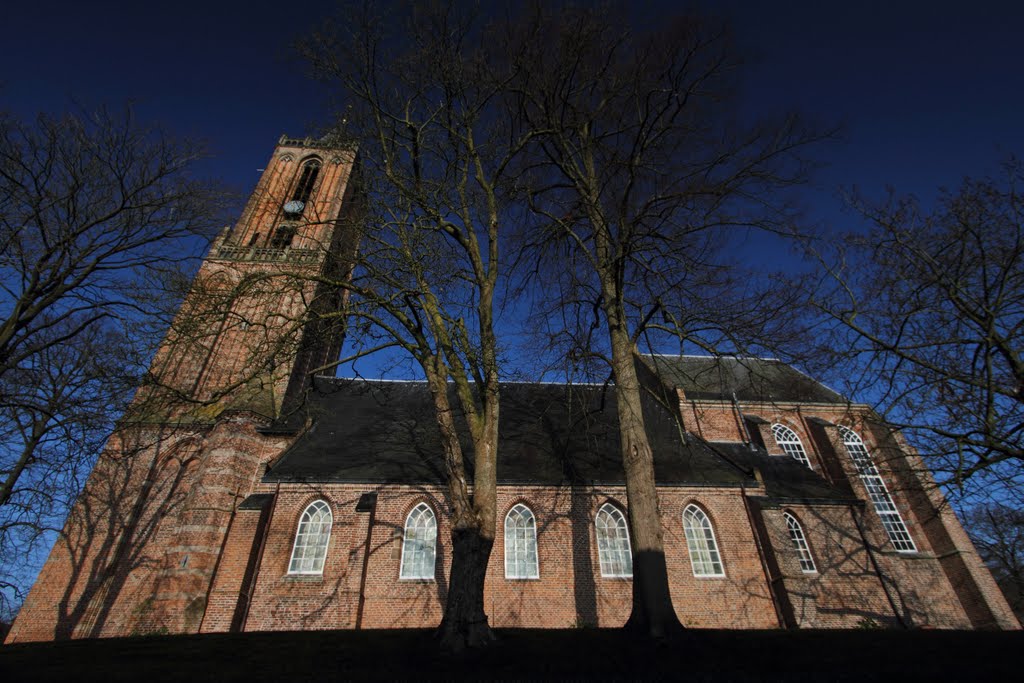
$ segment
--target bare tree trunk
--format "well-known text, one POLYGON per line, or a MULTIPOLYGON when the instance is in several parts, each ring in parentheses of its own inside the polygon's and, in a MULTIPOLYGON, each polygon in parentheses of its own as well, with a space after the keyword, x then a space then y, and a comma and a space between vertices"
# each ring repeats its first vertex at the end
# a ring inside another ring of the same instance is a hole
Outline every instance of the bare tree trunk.
POLYGON ((683 628, 675 612, 669 588, 661 521, 654 470, 653 453, 650 446, 642 412, 641 389, 634 365, 633 350, 621 311, 613 304, 606 306, 612 352, 613 371, 616 384, 617 409, 626 486, 633 559, 633 589, 632 612, 626 624, 626 629, 662 638, 683 628))
POLYGON ((454 653, 462 652, 467 648, 480 648, 495 640, 484 607, 484 589, 486 573, 494 539, 483 534, 479 528, 453 528, 452 533, 453 548, 451 573, 449 581, 450 588, 443 618, 437 633, 443 650, 454 653))
POLYGON ((484 588, 487 568, 494 541, 494 509, 495 491, 493 459, 496 450, 497 428, 482 431, 483 443, 474 438, 477 463, 485 470, 484 478, 491 481, 479 482, 481 472, 477 472, 477 489, 470 495, 465 477, 466 470, 449 399, 445 373, 437 372, 428 376, 445 453, 452 518, 452 561, 448 592, 442 620, 437 632, 442 649, 451 653, 459 653, 469 648, 480 648, 494 640, 484 608, 484 588))

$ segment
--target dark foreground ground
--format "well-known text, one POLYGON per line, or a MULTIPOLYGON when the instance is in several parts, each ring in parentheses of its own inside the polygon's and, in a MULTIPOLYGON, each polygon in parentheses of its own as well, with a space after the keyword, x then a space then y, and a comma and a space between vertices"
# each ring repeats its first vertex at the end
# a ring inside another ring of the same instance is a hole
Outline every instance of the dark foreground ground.
POLYGON ((498 640, 484 652, 456 658, 439 654, 430 630, 260 633, 193 636, 164 636, 1 646, 0 651, 0 681, 190 681, 331 681, 355 679, 518 679, 625 679, 866 681, 921 680, 1019 680, 1024 654, 1024 634, 922 631, 691 631, 659 643, 633 638, 616 630, 499 630, 498 640))

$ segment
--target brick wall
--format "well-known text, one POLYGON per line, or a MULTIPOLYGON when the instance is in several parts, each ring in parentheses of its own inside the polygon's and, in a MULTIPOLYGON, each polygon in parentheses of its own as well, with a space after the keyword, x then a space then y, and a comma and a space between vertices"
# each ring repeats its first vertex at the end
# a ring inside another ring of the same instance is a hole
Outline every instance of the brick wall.
MULTIPOLYGON (((245 630, 355 627, 369 514, 354 512, 359 494, 376 489, 378 498, 365 583, 362 628, 428 627, 440 622, 451 555, 450 532, 441 490, 429 488, 330 485, 315 487, 283 484, 279 491, 245 630), (287 572, 299 518, 306 505, 319 498, 331 503, 334 525, 323 576, 293 576, 287 572), (399 579, 402 531, 407 513, 423 500, 438 514, 437 572, 433 581, 399 579)), ((498 488, 499 528, 487 575, 485 604, 493 626, 568 627, 580 625, 618 626, 625 622, 631 608, 631 579, 602 577, 593 524, 598 508, 607 502, 620 505, 626 495, 623 488, 561 489, 522 486, 498 488), (507 579, 504 575, 503 521, 509 509, 519 502, 530 508, 537 520, 539 579, 507 579)), ((778 624, 739 489, 675 488, 662 491, 662 511, 670 585, 681 621, 693 626, 771 628, 778 624), (702 506, 713 520, 726 575, 722 578, 694 578, 682 526, 682 509, 691 502, 702 506)), ((235 585, 241 563, 233 564, 231 579, 218 577, 218 583, 235 585)))
POLYGON ((8 637, 8 642, 124 634, 132 632, 127 625, 137 595, 147 594, 153 571, 162 560, 163 547, 159 534, 162 518, 180 508, 191 485, 203 434, 186 430, 122 430, 112 437, 88 480, 24 605, 8 637))
MULTIPOLYGON (((820 404, 744 403, 739 409, 748 420, 745 434, 735 406, 728 402, 681 400, 681 411, 692 430, 698 428, 704 438, 713 441, 744 441, 749 433, 754 442, 762 441, 771 456, 784 457, 769 428, 775 423, 782 423, 798 434, 814 470, 833 483, 850 487, 857 498, 867 502, 862 511, 856 513, 868 542, 868 547, 901 621, 909 627, 972 628, 1020 628, 1010 608, 917 453, 865 406, 820 404), (850 427, 861 437, 917 547, 916 553, 895 552, 841 438, 837 425, 850 427)), ((816 590, 812 593, 837 602, 840 613, 850 598, 843 598, 843 589, 816 590)), ((809 586, 820 585, 824 577, 796 577, 805 593, 809 586)), ((849 623, 845 617, 807 622, 823 626, 849 623)), ((772 542, 777 546, 780 530, 777 520, 772 542)), ((839 530, 844 525, 836 519, 832 524, 839 530)), ((857 531, 847 522, 847 532, 857 531)), ((766 512, 766 526, 771 515, 766 512)))
POLYGON ((802 628, 852 628, 862 624, 897 625, 899 620, 852 517, 859 512, 846 505, 787 505, 783 507, 770 503, 763 506, 762 513, 776 567, 773 578, 782 590, 791 626, 802 628), (789 513, 799 522, 815 565, 815 572, 803 572, 798 554, 790 536, 783 513, 789 513))

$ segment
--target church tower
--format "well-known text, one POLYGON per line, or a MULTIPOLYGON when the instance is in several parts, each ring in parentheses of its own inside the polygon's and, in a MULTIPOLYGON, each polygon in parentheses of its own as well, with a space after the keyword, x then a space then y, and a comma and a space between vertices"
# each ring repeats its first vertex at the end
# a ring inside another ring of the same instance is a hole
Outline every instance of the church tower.
POLYGON ((275 419, 295 400, 310 372, 333 361, 340 350, 340 336, 325 328, 324 314, 340 311, 342 290, 329 284, 344 276, 356 243, 352 234, 354 146, 331 138, 298 140, 282 137, 237 225, 217 237, 153 364, 150 381, 143 394, 151 402, 155 393, 169 401, 195 416, 216 414, 223 410, 247 410, 275 419))
POLYGON ((356 149, 352 143, 336 137, 296 139, 282 136, 236 226, 224 230, 213 242, 131 406, 99 458, 9 636, 10 641, 122 635, 132 633, 198 631, 221 550, 240 502, 249 494, 268 463, 288 445, 290 438, 269 427, 288 421, 315 373, 329 367, 340 351, 344 294, 337 283, 348 275, 356 245, 356 149))

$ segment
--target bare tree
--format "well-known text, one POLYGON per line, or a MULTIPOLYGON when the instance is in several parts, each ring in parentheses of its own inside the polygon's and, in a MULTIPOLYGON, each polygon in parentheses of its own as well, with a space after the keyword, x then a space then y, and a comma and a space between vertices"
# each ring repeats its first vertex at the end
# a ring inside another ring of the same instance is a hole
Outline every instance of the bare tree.
POLYGON ((978 505, 967 512, 965 521, 971 537, 983 560, 992 571, 996 580, 1018 618, 1024 617, 1024 511, 996 503, 978 505))
POLYGON ((792 293, 773 291, 767 281, 741 281, 727 257, 732 238, 747 229, 790 232, 790 214, 780 191, 800 181, 806 168, 798 152, 819 138, 793 117, 744 125, 731 96, 736 63, 724 28, 689 16, 670 18, 661 31, 633 33, 621 16, 605 17, 604 9, 563 11, 538 10, 514 31, 509 53, 518 65, 514 96, 535 142, 524 176, 531 189, 531 208, 546 219, 548 228, 535 242, 558 262, 561 303, 574 309, 564 317, 575 355, 583 357, 603 350, 615 383, 634 557, 633 609, 627 626, 657 636, 680 627, 670 598, 652 454, 641 409, 641 389, 634 363, 637 344, 673 342, 717 353, 743 350, 785 328, 781 313, 792 306, 792 293))
POLYGON ((505 285, 501 254, 512 216, 509 206, 515 190, 510 164, 525 144, 500 96, 509 77, 487 54, 479 17, 462 7, 436 6, 406 14, 408 25, 356 9, 346 13, 342 28, 328 27, 304 46, 318 74, 340 87, 347 101, 347 130, 361 142, 362 174, 366 207, 358 257, 352 276, 335 282, 350 295, 344 313, 351 352, 341 362, 345 363, 394 347, 411 357, 425 377, 432 396, 445 457, 448 497, 451 508, 453 553, 449 588, 439 633, 443 647, 454 651, 484 645, 493 638, 484 609, 484 578, 495 536, 500 380, 500 347, 496 331, 497 303, 505 285), (455 415, 461 412, 469 428, 470 454, 462 451, 455 415))
POLYGON ((1019 192, 1024 170, 1018 161, 1007 163, 1000 178, 966 179, 957 191, 944 191, 930 210, 915 199, 890 196, 879 205, 858 200, 855 205, 870 223, 869 231, 849 236, 837 253, 821 258, 828 270, 813 304, 835 326, 824 350, 836 376, 846 381, 852 393, 873 402, 886 421, 905 432, 925 456, 930 468, 957 493, 970 493, 970 483, 983 490, 995 481, 1010 495, 1019 497, 1024 479, 1024 216, 1024 199, 1019 192))
POLYGON ((201 151, 194 146, 170 141, 159 131, 138 126, 129 114, 119 117, 102 112, 94 116, 39 117, 33 124, 23 124, 6 115, 0 121, 0 438, 0 581, 8 582, 4 594, 17 600, 26 578, 16 574, 40 539, 51 540, 150 355, 156 338, 145 334, 148 318, 166 299, 156 284, 202 250, 223 202, 217 188, 190 180, 187 175, 201 151))

